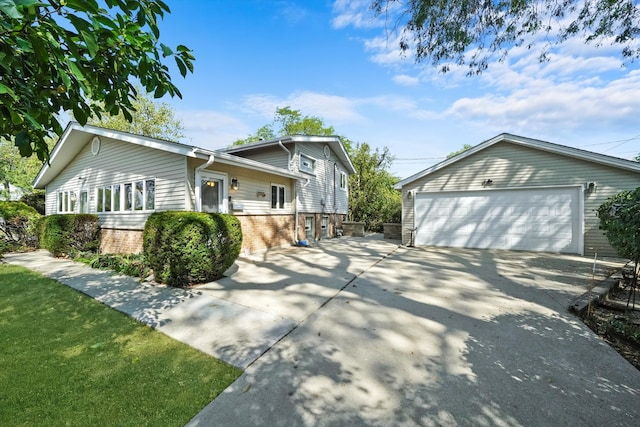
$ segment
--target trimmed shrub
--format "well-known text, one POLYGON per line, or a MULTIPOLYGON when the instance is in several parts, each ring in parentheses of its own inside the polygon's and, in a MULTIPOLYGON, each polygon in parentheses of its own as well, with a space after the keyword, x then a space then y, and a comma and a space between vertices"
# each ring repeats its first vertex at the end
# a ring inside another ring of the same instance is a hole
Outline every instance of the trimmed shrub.
POLYGON ((37 228, 38 222, 41 216, 36 210, 22 202, 14 201, 0 201, 0 254, 10 251, 18 251, 38 248, 38 235, 37 228))
POLYGON ((34 190, 30 193, 25 194, 21 197, 20 201, 30 206, 36 210, 40 215, 45 215, 45 192, 42 190, 34 190))
POLYGON ((87 214, 57 214, 43 217, 40 226, 40 246, 45 249, 49 250, 54 256, 68 256, 73 257, 76 253, 97 252, 99 245, 99 232, 98 219, 97 215, 87 214))
POLYGON ((154 213, 147 219, 143 235, 143 253, 154 274, 156 281, 178 287, 184 287, 190 284, 208 282, 220 278, 239 256, 242 240, 242 233, 239 219, 233 215, 192 212, 183 212, 170 211, 154 213))

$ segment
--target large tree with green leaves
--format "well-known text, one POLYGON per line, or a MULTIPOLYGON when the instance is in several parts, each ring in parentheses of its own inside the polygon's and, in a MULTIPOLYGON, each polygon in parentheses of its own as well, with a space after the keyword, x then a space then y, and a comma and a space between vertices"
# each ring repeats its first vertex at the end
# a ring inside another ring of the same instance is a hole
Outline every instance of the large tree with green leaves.
POLYGON ((233 145, 241 145, 263 139, 268 140, 287 135, 320 135, 324 136, 335 135, 335 129, 331 126, 326 126, 321 118, 313 116, 304 115, 299 111, 286 106, 286 107, 277 108, 272 123, 265 125, 260 128, 253 134, 243 139, 239 139, 233 142, 233 145))
POLYGON ((584 42, 596 45, 613 44, 620 46, 622 58, 629 60, 640 58, 640 47, 634 42, 640 33, 640 7, 635 0, 502 0, 494 1, 472 0, 373 0, 371 6, 376 14, 385 16, 402 30, 399 47, 403 51, 413 52, 417 61, 429 61, 443 72, 449 71, 450 64, 467 65, 469 74, 479 73, 486 69, 491 58, 504 59, 511 47, 520 46, 539 49, 540 61, 548 59, 549 48, 579 37, 584 42))
POLYGON ((181 120, 175 117, 175 112, 171 106, 164 102, 156 101, 149 94, 145 94, 142 87, 137 86, 138 97, 132 101, 131 120, 127 119, 122 111, 118 114, 114 116, 103 115, 101 118, 96 116, 89 118, 88 123, 94 125, 110 129, 128 132, 149 137, 179 142, 184 136, 184 128, 181 120))
POLYGON ((399 223, 401 214, 401 194, 392 187, 399 180, 388 171, 393 159, 387 147, 373 150, 367 143, 357 143, 350 154, 356 173, 349 177, 349 220, 365 223, 365 229, 375 231, 382 231, 383 223, 388 222, 399 223))
POLYGON ((158 98, 167 94, 180 97, 181 93, 171 80, 166 59, 173 58, 182 76, 193 70, 193 55, 187 47, 180 45, 173 49, 160 42, 159 20, 171 10, 162 0, 0 0, 0 137, 14 141, 22 156, 31 156, 34 152, 42 160, 49 158, 45 137, 63 133, 58 114, 69 110, 81 124, 85 124, 90 116, 106 114, 115 115, 122 113, 126 120, 132 120, 133 101, 138 96, 131 79, 137 79, 145 90, 158 98))

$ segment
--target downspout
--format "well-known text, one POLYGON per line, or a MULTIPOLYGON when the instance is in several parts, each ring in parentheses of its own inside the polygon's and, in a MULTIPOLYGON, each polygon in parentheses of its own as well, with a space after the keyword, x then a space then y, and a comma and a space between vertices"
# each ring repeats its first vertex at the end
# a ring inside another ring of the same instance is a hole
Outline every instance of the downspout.
MULTIPOLYGON (((296 180, 294 186, 295 190, 294 213, 294 242, 297 244, 299 240, 298 235, 299 230, 298 229, 299 225, 298 212, 298 192, 297 190, 298 180, 296 180)), ((287 161, 287 167, 290 172, 292 168, 291 164, 292 162, 292 155, 290 151, 284 145, 280 139, 277 144, 288 154, 287 161)), ((304 189, 304 186, 300 187, 304 189)))
POLYGON ((215 159, 214 155, 210 153, 197 149, 195 149, 194 152, 199 152, 204 154, 208 154, 209 157, 206 163, 202 165, 195 168, 194 181, 195 179, 195 207, 197 212, 200 212, 202 209, 201 202, 202 204, 201 197, 201 184, 200 171, 208 167, 214 163, 215 159))

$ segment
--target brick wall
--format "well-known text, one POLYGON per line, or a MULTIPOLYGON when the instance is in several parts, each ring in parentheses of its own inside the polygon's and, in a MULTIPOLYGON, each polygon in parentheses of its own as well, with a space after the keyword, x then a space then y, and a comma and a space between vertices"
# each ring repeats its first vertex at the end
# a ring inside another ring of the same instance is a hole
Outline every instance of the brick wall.
POLYGON ((143 245, 142 230, 109 229, 105 228, 101 228, 100 245, 100 253, 141 253, 143 249, 143 245))
POLYGON ((294 219, 294 215, 238 215, 241 224, 243 234, 242 251, 250 253, 274 247, 290 245, 294 243, 294 230, 295 226, 294 219))
MULTIPOLYGON (((269 248, 290 245, 294 243, 294 215, 243 215, 237 217, 240 221, 243 233, 242 251, 251 253, 269 248)), ((142 253, 143 247, 142 230, 105 229, 101 230, 100 253, 142 253)), ((304 233, 304 222, 302 225, 304 233)))
POLYGON ((315 240, 323 238, 321 226, 323 217, 329 217, 329 226, 328 237, 336 237, 336 228, 343 228, 343 219, 344 215, 340 214, 318 213, 298 213, 298 239, 301 240, 305 239, 305 218, 310 216, 314 217, 315 240))

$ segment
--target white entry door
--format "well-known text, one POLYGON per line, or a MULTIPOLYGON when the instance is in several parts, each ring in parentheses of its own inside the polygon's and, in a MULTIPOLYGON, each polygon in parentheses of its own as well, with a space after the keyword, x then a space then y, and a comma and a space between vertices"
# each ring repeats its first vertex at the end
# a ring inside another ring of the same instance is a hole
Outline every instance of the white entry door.
POLYGON ((558 187, 552 188, 469 191, 451 192, 425 192, 416 194, 414 210, 416 227, 415 244, 454 247, 487 248, 568 253, 583 253, 582 222, 582 203, 580 187, 558 187))
POLYGON ((226 190, 225 192, 226 177, 223 175, 207 173, 201 173, 200 178, 200 192, 201 212, 211 212, 209 213, 225 212, 225 204, 226 190))

